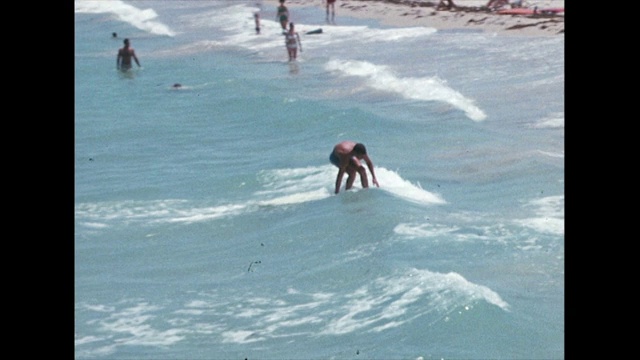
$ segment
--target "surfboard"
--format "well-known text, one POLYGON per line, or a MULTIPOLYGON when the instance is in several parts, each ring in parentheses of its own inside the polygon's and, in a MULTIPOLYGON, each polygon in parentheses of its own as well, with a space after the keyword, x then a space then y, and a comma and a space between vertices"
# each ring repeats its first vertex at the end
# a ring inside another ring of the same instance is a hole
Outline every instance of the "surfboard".
POLYGON ((304 34, 321 34, 323 32, 322 28, 318 28, 318 29, 310 31, 308 31, 304 34))
POLYGON ((515 8, 511 9, 505 9, 496 11, 497 14, 520 15, 547 14, 545 15, 552 14, 564 13, 564 8, 540 8, 536 9, 530 8, 515 8))

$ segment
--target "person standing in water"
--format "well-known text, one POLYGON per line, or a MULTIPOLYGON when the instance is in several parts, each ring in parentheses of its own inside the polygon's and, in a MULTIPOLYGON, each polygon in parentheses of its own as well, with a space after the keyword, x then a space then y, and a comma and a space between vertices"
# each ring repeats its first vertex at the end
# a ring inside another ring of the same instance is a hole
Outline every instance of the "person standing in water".
POLYGON ((330 162, 339 169, 336 179, 335 186, 335 194, 339 193, 344 173, 348 174, 345 190, 352 189, 357 172, 360 176, 362 188, 368 188, 368 181, 366 169, 362 164, 361 160, 364 160, 372 176, 372 181, 378 188, 379 186, 374 170, 374 166, 370 158, 368 157, 366 147, 361 143, 357 143, 353 141, 343 141, 334 146, 329 158, 330 162))
POLYGON ((139 61, 135 53, 135 50, 130 46, 130 42, 128 38, 125 38, 123 42, 124 42, 124 48, 119 49, 117 57, 117 69, 124 71, 131 69, 132 65, 131 59, 133 58, 138 66, 139 67, 141 66, 139 61))
POLYGON ((297 56, 297 50, 299 46, 300 52, 302 52, 302 48, 301 41, 299 35, 295 30, 293 22, 289 22, 289 32, 285 34, 285 43, 288 53, 289 57, 289 61, 296 60, 297 56))
POLYGON ((289 20, 289 12, 287 8, 284 4, 285 0, 279 0, 280 4, 277 8, 276 21, 280 22, 283 33, 286 33, 289 20))
POLYGON ((335 22, 335 4, 336 0, 323 0, 323 2, 326 2, 326 21, 329 22, 330 6, 331 8, 331 22, 335 22))
POLYGON ((259 12, 255 12, 254 14, 255 26, 256 34, 260 34, 260 16, 259 12))

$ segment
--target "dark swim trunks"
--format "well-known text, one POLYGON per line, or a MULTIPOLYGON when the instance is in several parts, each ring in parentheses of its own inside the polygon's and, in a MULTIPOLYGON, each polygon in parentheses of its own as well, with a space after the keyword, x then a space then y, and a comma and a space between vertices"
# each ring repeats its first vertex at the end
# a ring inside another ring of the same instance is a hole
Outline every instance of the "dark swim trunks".
POLYGON ((329 159, 332 164, 338 167, 339 167, 339 159, 335 154, 333 151, 330 155, 329 159))

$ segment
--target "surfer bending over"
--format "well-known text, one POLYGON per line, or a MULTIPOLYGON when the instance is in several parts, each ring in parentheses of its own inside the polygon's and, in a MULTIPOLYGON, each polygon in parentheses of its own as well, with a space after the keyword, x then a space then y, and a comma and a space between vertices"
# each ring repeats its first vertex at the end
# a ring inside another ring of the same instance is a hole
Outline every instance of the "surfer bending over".
POLYGON ((351 189, 355 180, 356 172, 360 175, 362 188, 368 188, 368 181, 366 169, 362 164, 361 160, 365 161, 372 176, 372 181, 378 188, 379 186, 374 170, 374 166, 371 160, 368 156, 364 144, 351 141, 343 141, 334 146, 333 150, 330 155, 329 159, 331 163, 339 168, 335 185, 335 194, 338 194, 341 186, 343 176, 345 172, 348 174, 345 190, 351 189))
POLYGON ((131 68, 132 64, 131 59, 133 58, 138 66, 140 68, 140 63, 136 55, 134 49, 130 45, 129 39, 125 37, 124 41, 124 48, 119 49, 117 57, 117 69, 125 71, 131 68))

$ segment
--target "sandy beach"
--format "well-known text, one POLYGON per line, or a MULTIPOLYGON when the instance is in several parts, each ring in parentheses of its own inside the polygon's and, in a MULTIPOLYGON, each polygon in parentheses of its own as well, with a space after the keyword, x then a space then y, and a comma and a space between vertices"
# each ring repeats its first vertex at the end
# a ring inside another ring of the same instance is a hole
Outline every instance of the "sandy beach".
MULTIPOLYGON (((383 24, 391 26, 423 26, 441 29, 463 29, 508 35, 555 36, 564 34, 564 12, 553 14, 546 14, 542 13, 525 15, 517 15, 499 14, 497 10, 492 10, 486 7, 488 0, 454 0, 455 8, 447 9, 443 7, 438 8, 439 0, 337 0, 335 4, 336 22, 339 22, 340 15, 361 18, 371 18, 380 20, 383 24)), ((564 8, 564 0, 543 0, 532 2, 523 1, 522 6, 531 9, 560 8, 564 8)), ((324 0, 288 0, 284 3, 292 10, 297 6, 317 6, 325 10, 324 0)), ((274 7, 278 5, 278 0, 270 0, 274 7)), ((512 9, 508 4, 500 9, 512 9)))

